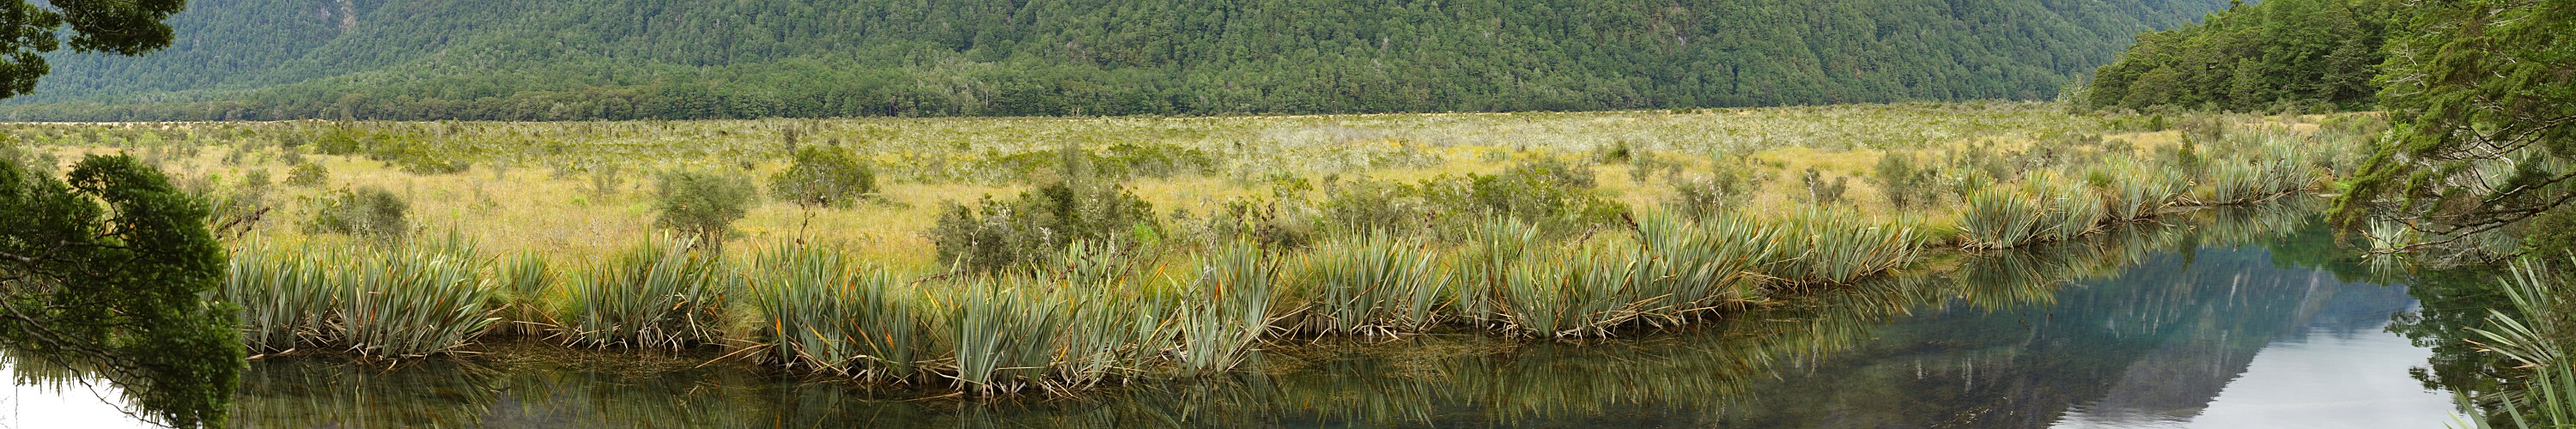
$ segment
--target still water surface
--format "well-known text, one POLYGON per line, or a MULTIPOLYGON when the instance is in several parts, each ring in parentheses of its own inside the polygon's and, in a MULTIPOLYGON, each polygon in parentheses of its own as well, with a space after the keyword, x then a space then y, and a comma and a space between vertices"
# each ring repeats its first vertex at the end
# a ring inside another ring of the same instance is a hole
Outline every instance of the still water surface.
MULTIPOLYGON (((233 421, 250 427, 792 427, 880 425, 1339 427, 1348 426, 1707 427, 2440 428, 2452 420, 2451 396, 2409 376, 2432 352, 2386 330, 2392 316, 2414 308, 2405 285, 2352 282, 2296 259, 2326 247, 2323 234, 2285 234, 2295 223, 2275 222, 2252 233, 2176 227, 2122 232, 2091 242, 2007 255, 1937 261, 1918 273, 1766 304, 1692 327, 1582 343, 1500 340, 1477 334, 1430 334, 1395 340, 1330 340, 1273 347, 1244 374, 1115 388, 1080 398, 959 402, 934 389, 876 388, 821 382, 728 361, 701 365, 714 356, 562 351, 542 344, 497 343, 480 356, 387 366, 327 357, 261 359, 245 373, 233 421)), ((115 391, 21 378, 0 404, 0 425, 11 427, 140 427, 107 401, 115 391)))

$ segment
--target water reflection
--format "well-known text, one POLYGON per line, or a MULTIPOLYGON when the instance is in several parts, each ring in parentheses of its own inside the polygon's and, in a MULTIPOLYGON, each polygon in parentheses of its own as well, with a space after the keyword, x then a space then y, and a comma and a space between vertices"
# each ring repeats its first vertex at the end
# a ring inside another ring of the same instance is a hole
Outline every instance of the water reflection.
POLYGON ((1082 397, 967 402, 938 396, 943 391, 822 384, 756 367, 725 363, 700 366, 709 356, 643 356, 504 344, 483 357, 434 360, 393 368, 335 358, 262 359, 246 373, 233 421, 251 427, 380 426, 703 427, 853 425, 1028 426, 1331 426, 2163 427, 2299 424, 2409 426, 2395 417, 2442 423, 2449 396, 2408 383, 2407 371, 2431 353, 2381 328, 2414 302, 2405 286, 2381 286, 2332 265, 2333 247, 2300 206, 2200 213, 2173 226, 2132 227, 2086 241, 2015 253, 1931 262, 1913 274, 1761 305, 1717 323, 1585 343, 1504 341, 1473 333, 1424 335, 1396 341, 1342 340, 1271 346, 1245 373, 1117 388, 1082 397))

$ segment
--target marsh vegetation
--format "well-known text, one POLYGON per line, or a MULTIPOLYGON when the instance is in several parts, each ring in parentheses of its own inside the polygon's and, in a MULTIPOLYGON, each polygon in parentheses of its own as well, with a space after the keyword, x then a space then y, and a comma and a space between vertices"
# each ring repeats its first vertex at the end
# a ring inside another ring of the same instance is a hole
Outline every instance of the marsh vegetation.
POLYGON ((1843 287, 1932 260, 2077 239, 2198 207, 2254 204, 2318 188, 2357 165, 2359 142, 2381 129, 2374 115, 2070 115, 2049 104, 1981 103, 1644 112, 1197 118, 796 120, 590 123, 326 122, 12 125, 18 150, 53 159, 122 150, 175 173, 190 191, 237 206, 225 300, 239 303, 253 353, 332 352, 395 359, 441 354, 498 335, 526 335, 578 348, 721 349, 792 370, 986 395, 1073 391, 1133 381, 1229 373, 1255 348, 1322 338, 1464 331, 1532 341, 1620 336, 1707 321, 1799 291, 1843 287))

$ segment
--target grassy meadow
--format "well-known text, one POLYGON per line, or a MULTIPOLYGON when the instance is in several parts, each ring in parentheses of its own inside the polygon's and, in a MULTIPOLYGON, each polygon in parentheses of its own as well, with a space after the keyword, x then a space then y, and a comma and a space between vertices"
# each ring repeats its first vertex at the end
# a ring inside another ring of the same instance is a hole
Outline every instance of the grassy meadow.
POLYGON ((1162 118, 851 119, 646 122, 340 122, 5 124, 17 158, 65 165, 87 154, 128 153, 149 161, 215 203, 216 225, 235 250, 224 299, 240 304, 254 353, 325 350, 394 358, 448 353, 487 335, 538 335, 578 347, 645 348, 729 347, 772 364, 862 380, 944 386, 975 395, 1072 391, 1102 384, 1229 372, 1257 347, 1307 338, 1465 330, 1528 338, 1600 337, 1692 323, 1801 288, 1830 287, 1925 264, 1929 254, 1967 254, 2080 238, 2197 207, 2256 204, 2304 191, 2322 192, 2360 162, 2362 145, 2385 128, 2374 115, 2073 115, 2057 104, 1991 102, 1626 112, 1162 118), (813 147, 849 154, 870 179, 854 196, 820 204, 776 191, 813 147), (674 201, 696 201, 692 176, 753 190, 735 219, 694 235, 666 229, 674 201))

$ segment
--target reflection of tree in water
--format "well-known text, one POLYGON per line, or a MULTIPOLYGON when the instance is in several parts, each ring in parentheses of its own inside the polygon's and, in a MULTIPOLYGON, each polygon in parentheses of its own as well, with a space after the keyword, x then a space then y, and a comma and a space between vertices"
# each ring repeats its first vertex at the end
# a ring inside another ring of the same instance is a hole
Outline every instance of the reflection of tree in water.
POLYGON ((1506 341, 1472 333, 1423 335, 1393 342, 1353 339, 1274 349, 1244 373, 1119 388, 1076 399, 1044 398, 993 401, 911 400, 936 393, 798 383, 762 369, 723 363, 698 368, 691 358, 660 366, 625 354, 571 361, 464 359, 390 371, 336 360, 261 362, 245 383, 237 421, 260 426, 352 425, 793 426, 858 424, 1060 426, 1560 425, 1887 426, 2043 426, 2072 409, 2143 416, 2188 416, 2204 406, 2269 342, 2305 334, 2312 325, 2328 333, 2366 330, 2407 299, 2402 288, 2351 287, 2319 270, 2276 267, 2277 253, 2225 247, 2250 244, 2279 247, 2281 231, 2299 231, 2308 211, 2275 208, 2254 213, 2210 213, 2190 226, 2129 228, 2083 243, 1940 262, 1926 272, 1769 304, 1686 330, 1587 343, 1506 341))

